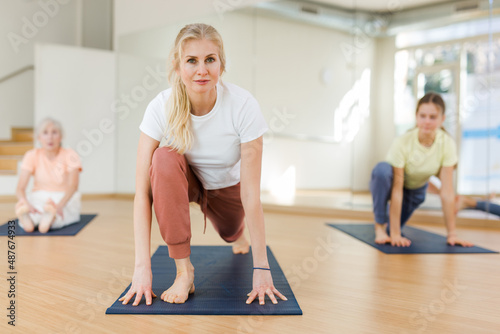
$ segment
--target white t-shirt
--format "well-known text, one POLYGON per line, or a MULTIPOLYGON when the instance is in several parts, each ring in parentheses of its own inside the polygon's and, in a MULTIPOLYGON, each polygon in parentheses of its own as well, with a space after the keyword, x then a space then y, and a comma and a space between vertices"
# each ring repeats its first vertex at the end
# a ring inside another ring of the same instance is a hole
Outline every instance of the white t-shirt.
MULTIPOLYGON (((219 189, 235 185, 240 182, 241 143, 249 142, 258 138, 264 134, 268 128, 257 101, 249 92, 233 84, 218 82, 217 87, 217 98, 213 109, 205 115, 201 116, 191 115, 191 123, 194 139, 192 148, 185 153, 187 160, 193 171, 202 183, 204 188, 208 190, 219 189)), ((163 138, 166 125, 165 105, 171 93, 171 88, 158 94, 149 104, 140 127, 141 131, 153 139, 159 141, 163 138)))

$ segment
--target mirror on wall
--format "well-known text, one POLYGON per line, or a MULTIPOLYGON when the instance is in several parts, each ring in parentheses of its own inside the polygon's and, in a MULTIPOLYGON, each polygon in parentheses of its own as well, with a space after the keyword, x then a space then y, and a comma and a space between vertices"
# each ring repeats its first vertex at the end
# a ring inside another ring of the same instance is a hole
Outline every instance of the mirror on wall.
MULTIPOLYGON (((415 125, 415 102, 426 93, 432 91, 440 93, 446 104, 447 109, 444 127, 457 143, 459 158, 455 178, 456 189, 458 194, 470 196, 475 199, 490 198, 495 202, 491 195, 499 192, 500 165, 497 154, 500 142, 497 130, 500 126, 498 110, 500 79, 498 52, 500 48, 500 36, 498 8, 494 8, 492 1, 480 1, 470 8, 460 6, 465 2, 457 2, 454 8, 456 17, 443 17, 441 24, 436 24, 424 16, 415 16, 421 21, 418 29, 403 31, 396 35, 394 101, 396 135, 400 135, 415 125)), ((487 213, 468 211, 461 211, 458 216, 490 219, 498 219, 498 213, 494 216, 489 214, 490 205, 486 205, 487 213)), ((439 197, 430 195, 423 206, 431 208, 439 206, 439 197)), ((421 9, 420 13, 425 13, 425 9, 421 9)))
MULTIPOLYGON (((148 71, 162 71, 174 38, 183 25, 196 21, 205 22, 216 27, 223 36, 227 58, 227 70, 222 79, 234 83, 250 91, 258 100, 269 127, 265 142, 262 182, 264 194, 277 203, 294 204, 297 191, 308 195, 305 204, 370 209, 368 186, 371 169, 378 161, 383 160, 392 140, 413 126, 416 101, 429 89, 442 94, 448 106, 445 127, 458 143, 460 160, 456 178, 458 191, 465 194, 483 195, 500 190, 500 161, 493 153, 498 144, 500 120, 494 108, 499 105, 498 97, 500 70, 498 53, 500 42, 498 12, 488 1, 478 1, 476 6, 460 7, 461 1, 426 1, 424 7, 404 9, 397 6, 366 9, 356 7, 357 1, 288 1, 263 2, 247 7, 169 23, 156 29, 120 36, 118 42, 120 55, 118 74, 121 91, 129 92, 135 77, 138 81, 148 71)), ((168 85, 165 77, 136 107, 127 121, 139 124, 148 101, 168 85)), ((135 147, 135 139, 123 132, 122 145, 135 147)), ((133 170, 122 173, 133 180, 133 170)))

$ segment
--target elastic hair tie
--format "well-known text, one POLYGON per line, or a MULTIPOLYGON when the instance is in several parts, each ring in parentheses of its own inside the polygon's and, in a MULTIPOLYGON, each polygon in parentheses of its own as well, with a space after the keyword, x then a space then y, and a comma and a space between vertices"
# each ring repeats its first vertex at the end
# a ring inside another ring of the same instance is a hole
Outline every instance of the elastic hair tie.
POLYGON ((253 267, 254 271, 255 269, 264 270, 269 270, 269 271, 272 269, 268 268, 256 267, 253 267))

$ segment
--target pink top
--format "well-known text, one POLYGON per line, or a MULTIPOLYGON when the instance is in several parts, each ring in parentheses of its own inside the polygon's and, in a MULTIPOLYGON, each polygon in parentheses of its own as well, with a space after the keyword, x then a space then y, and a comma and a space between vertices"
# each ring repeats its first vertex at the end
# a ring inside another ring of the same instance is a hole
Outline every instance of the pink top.
POLYGON ((74 150, 65 148, 60 148, 58 155, 54 158, 50 159, 44 154, 42 149, 33 149, 25 153, 21 166, 21 169, 27 170, 34 175, 34 185, 32 191, 37 191, 41 190, 48 191, 65 191, 68 183, 68 172, 74 170, 82 171, 80 159, 78 155, 74 150))

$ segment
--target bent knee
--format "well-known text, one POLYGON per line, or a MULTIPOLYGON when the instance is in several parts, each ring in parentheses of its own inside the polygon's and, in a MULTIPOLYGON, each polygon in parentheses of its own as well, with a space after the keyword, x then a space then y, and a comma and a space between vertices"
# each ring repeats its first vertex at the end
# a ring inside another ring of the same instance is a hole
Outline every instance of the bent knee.
POLYGON ((151 173, 163 172, 162 173, 174 170, 174 168, 181 168, 186 163, 184 155, 179 154, 178 152, 168 147, 162 147, 155 150, 152 157, 151 168, 151 173))
POLYGON ((152 157, 152 165, 154 165, 161 164, 162 166, 166 163, 175 163, 181 161, 185 157, 169 147, 160 147, 155 150, 152 157))
POLYGON ((393 174, 393 168, 389 163, 385 162, 380 162, 373 168, 372 173, 372 178, 392 178, 393 174))

